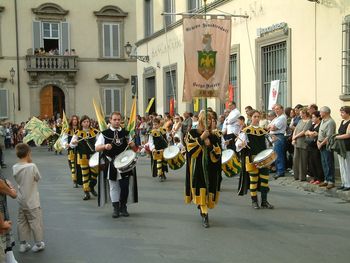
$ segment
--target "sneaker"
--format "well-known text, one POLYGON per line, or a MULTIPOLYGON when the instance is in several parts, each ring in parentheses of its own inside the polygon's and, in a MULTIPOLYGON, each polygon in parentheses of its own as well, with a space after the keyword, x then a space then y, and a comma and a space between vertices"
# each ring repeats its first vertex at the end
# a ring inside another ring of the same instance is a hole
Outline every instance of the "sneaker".
POLYGON ((45 249, 45 244, 42 240, 40 243, 36 243, 32 248, 33 253, 34 252, 38 252, 41 251, 45 249))
POLYGON ((19 248, 19 252, 23 253, 28 251, 29 249, 30 251, 31 245, 28 243, 23 243, 25 244, 20 244, 19 248))
POLYGON ((327 189, 331 189, 335 187, 334 183, 329 183, 326 188, 327 189))
POLYGON ((322 182, 324 183, 320 183, 319 186, 320 187, 324 187, 328 186, 328 183, 326 182, 322 182))

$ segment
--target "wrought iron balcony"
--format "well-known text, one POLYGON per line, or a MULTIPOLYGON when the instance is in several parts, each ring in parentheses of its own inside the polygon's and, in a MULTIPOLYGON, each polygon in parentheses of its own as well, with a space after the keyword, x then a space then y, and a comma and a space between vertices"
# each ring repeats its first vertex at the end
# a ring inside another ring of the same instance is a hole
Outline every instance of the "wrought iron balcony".
POLYGON ((27 68, 27 72, 77 72, 79 68, 78 67, 78 56, 71 56, 49 55, 27 55, 26 58, 27 68))

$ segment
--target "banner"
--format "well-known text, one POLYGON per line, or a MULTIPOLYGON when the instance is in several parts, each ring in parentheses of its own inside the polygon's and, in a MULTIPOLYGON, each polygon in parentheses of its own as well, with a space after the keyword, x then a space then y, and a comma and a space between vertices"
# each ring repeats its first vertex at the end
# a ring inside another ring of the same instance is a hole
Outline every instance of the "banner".
POLYGON ((145 113, 149 113, 149 111, 152 106, 154 102, 155 98, 153 98, 155 97, 151 98, 151 100, 150 100, 145 112, 145 113))
POLYGON ((107 129, 108 128, 106 123, 104 113, 101 104, 98 106, 96 103, 94 97, 93 99, 93 104, 97 120, 99 127, 99 129, 101 132, 107 129))
POLYGON ((128 130, 131 137, 133 137, 135 135, 136 119, 136 95, 133 100, 132 108, 131 109, 130 116, 128 124, 127 129, 128 130))
POLYGON ((272 110, 273 105, 277 103, 279 88, 279 86, 280 80, 272 80, 271 83, 269 95, 269 99, 268 110, 272 110))
POLYGON ((193 97, 218 97, 220 100, 225 101, 225 94, 227 91, 229 80, 229 64, 231 36, 231 18, 217 19, 188 18, 184 18, 183 23, 184 45, 186 47, 184 51, 185 61, 184 89, 183 92, 183 101, 191 101, 193 97))

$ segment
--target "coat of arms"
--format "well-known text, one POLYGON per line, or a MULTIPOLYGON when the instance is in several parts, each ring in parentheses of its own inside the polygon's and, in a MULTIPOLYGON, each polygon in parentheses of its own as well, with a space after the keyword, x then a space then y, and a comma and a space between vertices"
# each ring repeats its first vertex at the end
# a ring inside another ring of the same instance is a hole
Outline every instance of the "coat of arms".
POLYGON ((211 45, 211 35, 209 34, 204 34, 203 37, 202 44, 203 42, 204 47, 202 51, 198 51, 198 70, 199 74, 205 78, 207 80, 214 75, 215 71, 216 61, 216 55, 217 51, 213 51, 211 45))

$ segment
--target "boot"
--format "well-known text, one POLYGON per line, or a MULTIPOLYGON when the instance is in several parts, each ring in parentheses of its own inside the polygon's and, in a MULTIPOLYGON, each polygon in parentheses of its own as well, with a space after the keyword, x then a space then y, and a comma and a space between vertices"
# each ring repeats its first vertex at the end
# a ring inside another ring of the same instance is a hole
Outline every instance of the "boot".
POLYGON ((112 203, 113 207, 113 212, 112 217, 114 218, 118 218, 120 214, 119 206, 119 202, 114 202, 112 203))
POLYGON ((252 199, 252 207, 255 209, 260 209, 260 205, 259 207, 257 196, 253 196, 252 199))
POLYGON ((270 204, 267 200, 265 200, 261 202, 261 208, 266 209, 273 209, 274 207, 274 206, 270 204))
POLYGON ((208 214, 202 214, 202 226, 205 228, 209 228, 209 221, 208 214))
POLYGON ((93 196, 97 197, 98 194, 97 193, 94 189, 95 188, 90 187, 90 192, 93 196))
POLYGON ((127 217, 129 216, 129 212, 128 214, 126 203, 121 203, 120 210, 120 215, 122 216, 127 217))
POLYGON ((84 192, 83 200, 89 200, 91 198, 89 192, 84 192))

